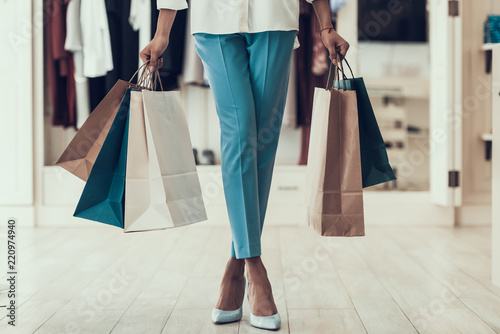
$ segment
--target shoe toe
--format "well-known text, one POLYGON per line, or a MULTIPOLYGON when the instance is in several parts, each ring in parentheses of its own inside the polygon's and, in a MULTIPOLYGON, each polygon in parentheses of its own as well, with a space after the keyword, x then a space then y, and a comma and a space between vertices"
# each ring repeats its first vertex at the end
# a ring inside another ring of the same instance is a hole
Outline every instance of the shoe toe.
POLYGON ((274 330, 278 330, 281 326, 281 321, 279 313, 269 316, 256 316, 251 313, 250 318, 250 322, 252 326, 263 329, 274 330))

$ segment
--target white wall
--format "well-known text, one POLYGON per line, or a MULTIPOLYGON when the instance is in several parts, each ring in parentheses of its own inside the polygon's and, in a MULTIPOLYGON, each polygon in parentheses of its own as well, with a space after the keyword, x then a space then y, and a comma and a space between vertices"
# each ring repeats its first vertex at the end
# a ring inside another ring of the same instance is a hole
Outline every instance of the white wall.
POLYGON ((500 1, 496 0, 489 0, 490 2, 490 8, 489 13, 492 14, 500 15, 500 1))
POLYGON ((359 75, 366 77, 385 78, 397 77, 429 79, 429 47, 428 43, 400 43, 378 42, 359 42, 358 52, 359 66, 359 75))
POLYGON ((31 11, 31 0, 5 0, 0 3, 0 43, 1 47, 0 58, 0 187, 0 219, 2 223, 8 216, 16 216, 24 222, 32 218, 33 191, 32 108, 32 42, 31 37, 32 29, 40 29, 40 26, 32 26, 31 11))
POLYGON ((459 222, 464 225, 473 224, 489 224, 491 220, 490 210, 491 202, 491 188, 492 176, 491 161, 485 161, 485 144, 479 137, 484 133, 491 133, 491 102, 492 98, 491 91, 491 74, 485 73, 486 63, 486 53, 480 50, 483 43, 484 30, 483 24, 488 14, 500 13, 500 2, 496 0, 487 1, 463 0, 463 97, 463 129, 462 133, 463 139, 463 206, 460 210, 459 222))

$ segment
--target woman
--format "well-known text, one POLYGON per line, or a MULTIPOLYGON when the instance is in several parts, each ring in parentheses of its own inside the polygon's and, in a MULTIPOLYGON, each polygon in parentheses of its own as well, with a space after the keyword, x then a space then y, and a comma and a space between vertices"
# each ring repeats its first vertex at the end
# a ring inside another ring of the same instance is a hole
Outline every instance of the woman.
MULTIPOLYGON (((226 266, 220 289, 220 297, 212 313, 213 323, 226 323, 240 320, 242 316, 242 305, 245 293, 245 280, 248 284, 248 297, 251 308, 250 323, 259 328, 275 330, 281 326, 280 317, 273 299, 271 286, 264 265, 261 260, 261 236, 286 97, 292 50, 298 29, 299 0, 191 0, 191 29, 195 39, 196 49, 203 62, 214 97, 221 130, 221 163, 224 191, 232 235, 231 256, 226 266)), ((168 47, 170 31, 177 11, 188 7, 185 0, 156 0, 160 11, 157 30, 154 38, 140 54, 142 61, 157 65, 157 59, 168 47)), ((306 0, 312 4, 320 22, 323 43, 330 53, 331 60, 336 63, 337 51, 344 57, 350 45, 333 30, 329 0, 306 0)), ((151 65, 153 71, 156 65, 151 65)))

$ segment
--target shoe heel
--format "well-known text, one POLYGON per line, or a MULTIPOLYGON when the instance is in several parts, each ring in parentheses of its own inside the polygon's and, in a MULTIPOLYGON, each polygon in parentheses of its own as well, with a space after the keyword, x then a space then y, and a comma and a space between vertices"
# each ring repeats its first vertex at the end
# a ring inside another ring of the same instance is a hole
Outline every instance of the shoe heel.
MULTIPOLYGON (((212 322, 215 324, 222 324, 234 322, 239 321, 242 319, 242 312, 243 302, 242 305, 236 310, 228 311, 222 310, 215 308, 213 308, 212 313, 212 322)), ((246 287, 247 283, 245 277, 244 279, 245 289, 246 291, 246 287)))

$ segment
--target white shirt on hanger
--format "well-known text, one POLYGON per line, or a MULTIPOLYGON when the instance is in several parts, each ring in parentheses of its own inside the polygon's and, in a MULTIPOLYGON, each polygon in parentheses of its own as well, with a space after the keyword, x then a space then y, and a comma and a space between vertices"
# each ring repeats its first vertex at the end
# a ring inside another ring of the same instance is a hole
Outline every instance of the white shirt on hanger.
MULTIPOLYGON (((251 33, 267 31, 287 31, 299 29, 299 0, 191 0, 191 33, 198 33, 220 34, 237 33, 251 33)), ((188 7, 186 0, 157 0, 157 9, 163 9, 182 10, 188 7)), ((306 0, 311 4, 314 0, 306 0)))
POLYGON ((77 121, 76 128, 80 129, 90 114, 90 100, 88 79, 84 75, 84 63, 83 46, 80 7, 81 9, 81 0, 71 0, 68 5, 67 9, 65 51, 73 53, 74 63, 74 73, 76 92, 76 107, 77 121))
POLYGON ((107 72, 113 70, 113 62, 111 45, 109 28, 108 24, 106 8, 104 0, 86 0, 81 2, 81 17, 80 17, 82 29, 84 68, 84 75, 89 78, 105 76, 107 72))
MULTIPOLYGON (((134 31, 139 31, 139 50, 142 50, 150 42, 151 38, 151 26, 152 22, 151 17, 151 0, 131 0, 131 6, 130 11, 129 22, 132 27, 134 31)), ((143 63, 139 60, 140 64, 143 63)))
MULTIPOLYGON (((151 40, 151 26, 152 22, 151 13, 151 0, 131 0, 130 14, 129 18, 129 22, 132 27, 134 31, 139 31, 139 53, 151 40)), ((142 64, 142 61, 139 56, 138 63, 139 68, 142 64)), ((138 74, 139 78, 142 74, 142 70, 138 74)))

